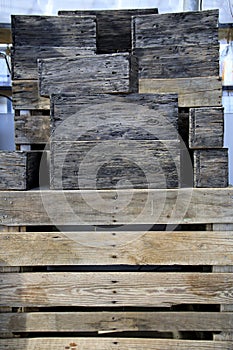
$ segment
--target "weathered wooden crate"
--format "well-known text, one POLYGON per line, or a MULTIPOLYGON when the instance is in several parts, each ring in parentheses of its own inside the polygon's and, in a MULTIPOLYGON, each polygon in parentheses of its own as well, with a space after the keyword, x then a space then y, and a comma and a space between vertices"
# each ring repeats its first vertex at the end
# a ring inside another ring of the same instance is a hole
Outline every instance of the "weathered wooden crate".
POLYGON ((140 15, 153 14, 157 14, 159 9, 153 8, 149 8, 147 9, 107 10, 88 10, 80 11, 82 10, 68 11, 59 11, 58 14, 68 16, 96 16, 97 32, 97 53, 107 53, 126 52, 130 52, 132 48, 131 41, 131 20, 132 16, 140 15))
POLYGON ((48 96, 53 93, 71 92, 75 91, 79 92, 112 93, 137 92, 138 88, 138 80, 137 61, 134 56, 127 53, 123 54, 108 54, 104 55, 71 57, 56 59, 49 59, 39 60, 39 91, 42 96, 48 96))
POLYGON ((41 152, 22 152, 6 151, 8 152, 0 151, 0 168, 1 172, 0 181, 0 190, 24 190, 29 189, 34 187, 38 187, 39 183, 39 168, 41 156, 41 152))

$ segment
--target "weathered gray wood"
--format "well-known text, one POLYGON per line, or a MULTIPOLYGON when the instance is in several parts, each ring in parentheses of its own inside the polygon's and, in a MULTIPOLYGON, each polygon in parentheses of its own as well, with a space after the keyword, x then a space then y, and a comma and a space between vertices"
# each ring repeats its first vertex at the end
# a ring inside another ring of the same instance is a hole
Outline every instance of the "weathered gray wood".
POLYGON ((91 95, 70 94, 52 95, 51 102, 52 139, 55 141, 105 140, 127 139, 138 140, 177 140, 179 136, 177 129, 178 119, 178 106, 177 95, 164 95, 141 94, 109 95, 105 94, 91 95))
POLYGON ((58 272, 38 273, 16 273, 2 274, 0 278, 1 283, 0 288, 0 298, 2 306, 10 306, 14 307, 25 306, 35 306, 39 307, 50 306, 86 306, 90 307, 95 306, 154 306, 152 307, 160 306, 167 307, 178 304, 228 304, 233 302, 233 275, 230 273, 172 273, 136 272, 58 272))
POLYGON ((221 149, 206 149, 194 150, 194 186, 197 187, 228 187, 228 149, 223 148, 221 149))
POLYGON ((139 93, 178 93, 178 103, 179 107, 207 107, 211 106, 222 107, 222 85, 221 81, 217 75, 216 77, 196 78, 187 78, 165 79, 139 79, 139 93))
POLYGON ((33 46, 34 41, 32 41, 31 46, 21 46, 13 47, 12 52, 12 78, 24 80, 29 79, 29 80, 38 79, 38 74, 37 59, 53 58, 58 57, 64 57, 84 55, 91 55, 95 53, 95 48, 90 48, 68 47, 56 47, 56 42, 53 43, 53 46, 33 46))
POLYGON ((15 125, 15 142, 17 145, 36 144, 45 144, 49 141, 50 135, 50 122, 49 111, 33 110, 15 110, 15 115, 14 119, 15 125))
POLYGON ((6 152, 2 151, 0 153, 0 168, 1 172, 0 179, 0 190, 24 190, 39 186, 38 185, 39 171, 39 165, 41 156, 41 152, 18 152, 10 151, 6 152))
POLYGON ((38 226, 43 225, 82 225, 141 224, 162 224, 227 223, 233 223, 232 209, 233 207, 233 189, 230 187, 222 189, 190 188, 167 190, 134 190, 72 191, 49 191, 47 190, 22 192, 18 191, 8 191, 0 192, 0 221, 2 225, 38 226))
POLYGON ((175 232, 151 231, 117 232, 114 230, 107 232, 87 232, 83 231, 75 232, 50 232, 10 233, 0 233, 0 266, 30 266, 63 265, 112 265, 116 264, 135 265, 209 265, 217 264, 220 266, 233 265, 233 244, 232 231, 221 232, 191 231, 185 232, 173 231, 175 232))
POLYGON ((131 51, 131 17, 133 16, 151 14, 157 14, 159 9, 153 8, 148 8, 148 9, 106 10, 89 10, 59 11, 58 14, 61 15, 72 16, 76 15, 81 16, 89 16, 91 15, 96 16, 97 28, 97 53, 110 53, 131 51))
POLYGON ((190 109, 189 122, 189 148, 222 148, 224 139, 224 111, 222 107, 216 108, 200 108, 190 109))
POLYGON ((50 189, 102 189, 125 188, 176 188, 180 186, 180 150, 178 141, 130 140, 105 140, 101 142, 97 141, 64 141, 51 142, 51 163, 50 172, 51 176, 50 189))
POLYGON ((48 96, 53 93, 72 92, 76 91, 100 93, 121 93, 137 92, 138 86, 137 61, 135 57, 126 53, 124 54, 113 54, 85 56, 49 59, 38 60, 39 78, 39 91, 42 96, 48 96))
POLYGON ((180 340, 166 339, 124 338, 85 338, 81 337, 77 338, 76 337, 70 338, 51 338, 12 339, 0 340, 0 350, 22 350, 20 349, 28 350, 46 350, 48 349, 53 350, 69 348, 72 349, 87 350, 91 349, 100 350, 112 350, 116 349, 125 350, 168 350, 174 349, 185 350, 195 349, 200 350, 232 350, 232 341, 225 342, 215 341, 180 340))
POLYGON ((10 330, 13 332, 88 332, 110 333, 126 331, 158 331, 162 332, 179 330, 184 331, 222 331, 220 330, 230 331, 233 326, 233 313, 203 312, 115 312, 111 312, 53 312, 15 313, 11 314, 7 313, 1 314, 0 321, 0 327, 2 331, 6 332, 10 330))
POLYGON ((210 10, 212 11, 190 12, 170 14, 138 16, 133 18, 133 52, 139 59, 139 78, 176 78, 191 77, 218 76, 219 68, 218 58, 219 54, 218 33, 217 27, 218 21, 218 10, 210 10))
POLYGON ((13 15, 11 19, 12 25, 12 30, 13 46, 15 47, 30 46, 65 47, 96 48, 96 16, 68 16, 70 17, 62 16, 63 17, 55 16, 43 16, 21 15, 13 15))
POLYGON ((39 94, 38 87, 38 81, 36 80, 15 80, 12 84, 12 90, 13 106, 15 109, 38 110, 49 110, 50 108, 50 103, 49 98, 45 97, 41 97, 39 94))

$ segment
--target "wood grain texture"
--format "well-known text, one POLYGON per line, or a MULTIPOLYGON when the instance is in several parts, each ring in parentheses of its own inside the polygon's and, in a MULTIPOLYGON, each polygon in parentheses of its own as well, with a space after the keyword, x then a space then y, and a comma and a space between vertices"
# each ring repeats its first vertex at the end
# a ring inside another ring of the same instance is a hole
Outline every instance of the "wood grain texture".
POLYGON ((223 148, 221 149, 204 149, 194 150, 194 186, 197 187, 228 187, 228 149, 223 148))
POLYGON ((178 93, 178 103, 179 107, 208 107, 212 106, 221 107, 222 105, 222 83, 218 76, 213 77, 199 78, 187 78, 165 79, 139 79, 139 93, 178 93))
POLYGON ((113 54, 71 57, 64 58, 48 59, 38 60, 39 78, 39 91, 42 96, 48 96, 54 93, 71 92, 78 91, 84 93, 90 92, 99 93, 121 93, 137 92, 138 86, 137 61, 135 57, 126 53, 124 54, 113 54))
POLYGON ((134 53, 139 59, 139 78, 176 78, 191 77, 218 76, 219 68, 218 58, 219 54, 218 31, 217 27, 218 21, 218 11, 212 10, 213 11, 190 12, 156 15, 150 15, 134 17, 132 26, 133 34, 133 39, 132 44, 134 53))
POLYGON ((224 109, 221 107, 218 108, 216 107, 214 108, 200 108, 190 109, 189 118, 189 148, 222 148, 224 139, 224 109))
POLYGON ((108 312, 101 311, 102 312, 47 312, 25 313, 2 313, 0 319, 0 327, 2 331, 7 332, 10 330, 14 332, 87 332, 110 333, 126 331, 158 331, 162 332, 171 331, 222 331, 220 330, 229 331, 233 328, 233 313, 203 312, 118 312, 114 311, 108 312))
POLYGON ((19 152, 11 151, 7 152, 1 151, 0 154, 0 168, 1 172, 0 181, 0 190, 26 190, 38 186, 39 180, 39 165, 41 157, 41 152, 19 152))
POLYGON ((25 306, 29 307, 60 306, 83 306, 87 307, 98 306, 139 306, 167 307, 178 304, 231 304, 233 301, 233 277, 231 273, 182 273, 124 272, 51 272, 37 273, 5 273, 0 276, 0 298, 2 306, 21 307, 25 306))
POLYGON ((125 139, 130 140, 178 140, 178 104, 177 95, 154 94, 125 94, 111 95, 103 94, 91 95, 71 94, 52 95, 51 100, 51 123, 52 139, 55 141, 86 141, 119 140, 125 139))
POLYGON ((24 144, 22 145, 28 144, 32 145, 33 144, 45 144, 49 141, 50 135, 50 120, 49 113, 39 110, 15 110, 14 122, 15 128, 15 142, 17 145, 24 144))
POLYGON ((55 58, 64 57, 84 55, 94 55, 95 51, 95 47, 91 48, 67 47, 56 47, 56 42, 53 43, 53 46, 33 46, 33 39, 31 45, 32 46, 21 46, 13 47, 12 52, 12 78, 15 80, 19 79, 24 80, 28 79, 29 80, 38 79, 38 74, 37 59, 55 58))
POLYGON ((233 189, 229 187, 220 189, 194 188, 163 190, 106 190, 92 191, 88 190, 78 191, 51 191, 47 190, 22 192, 20 191, 8 191, 0 192, 0 219, 1 225, 20 226, 61 225, 83 225, 142 224, 172 224, 225 223, 233 223, 232 211, 233 205, 233 189))
POLYGON ((13 47, 32 46, 37 46, 58 47, 79 47, 81 48, 86 47, 96 49, 96 20, 95 16, 71 16, 67 17, 65 16, 61 17, 57 16, 43 16, 21 15, 13 15, 11 19, 12 25, 13 47))
POLYGON ((53 350, 69 348, 72 349, 87 350, 93 349, 98 350, 150 350, 169 350, 173 349, 186 350, 194 349, 201 350, 232 350, 232 342, 230 341, 223 342, 219 341, 208 341, 186 340, 155 339, 120 338, 65 338, 45 338, 23 339, 10 339, 0 340, 0 350, 17 350, 21 349, 28 350, 46 350, 48 349, 53 350))
POLYGON ((49 110, 50 108, 50 102, 49 98, 45 97, 41 97, 39 94, 38 85, 38 81, 36 80, 16 80, 12 82, 12 91, 13 107, 14 109, 39 110, 49 110))
POLYGON ((193 231, 183 232, 175 231, 171 232, 161 231, 152 231, 118 232, 110 229, 110 232, 87 232, 83 231, 63 232, 54 232, 0 233, 0 266, 24 266, 69 265, 112 265, 116 264, 135 265, 209 265, 217 264, 220 266, 233 265, 233 244, 232 231, 220 232, 193 231))
POLYGON ((79 16, 96 16, 97 34, 97 53, 109 53, 124 52, 131 51, 131 20, 132 16, 144 15, 149 14, 157 14, 159 9, 153 8, 149 8, 147 9, 107 10, 89 10, 59 11, 58 13, 59 15, 72 16, 76 15, 79 16))

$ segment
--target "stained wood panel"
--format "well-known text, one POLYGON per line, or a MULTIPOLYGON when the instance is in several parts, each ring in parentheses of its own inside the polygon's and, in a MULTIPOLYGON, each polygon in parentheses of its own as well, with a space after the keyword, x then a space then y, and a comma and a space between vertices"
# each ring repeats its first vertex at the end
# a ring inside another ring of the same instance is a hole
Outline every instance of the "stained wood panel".
POLYGON ((186 232, 147 231, 120 232, 111 229, 109 232, 87 232, 83 231, 75 232, 46 232, 8 233, 0 233, 0 266, 32 266, 55 265, 112 265, 116 264, 135 265, 210 265, 216 264, 221 265, 229 265, 233 264, 233 240, 231 231, 222 232, 220 231, 212 232, 190 231, 186 232))
POLYGON ((107 10, 89 10, 59 11, 58 13, 59 15, 72 16, 76 15, 79 16, 96 16, 97 32, 97 52, 102 54, 105 53, 109 53, 124 52, 131 51, 131 16, 150 14, 157 14, 159 9, 153 8, 149 8, 147 9, 107 10))
POLYGON ((224 139, 224 111, 222 107, 217 108, 202 108, 190 109, 189 122, 189 148, 222 148, 224 139))
POLYGON ((53 93, 57 93, 78 91, 84 93, 86 92, 103 93, 137 92, 138 87, 137 66, 136 58, 126 53, 124 54, 100 55, 63 58, 38 60, 38 64, 39 72, 39 91, 42 96, 47 96, 53 93))

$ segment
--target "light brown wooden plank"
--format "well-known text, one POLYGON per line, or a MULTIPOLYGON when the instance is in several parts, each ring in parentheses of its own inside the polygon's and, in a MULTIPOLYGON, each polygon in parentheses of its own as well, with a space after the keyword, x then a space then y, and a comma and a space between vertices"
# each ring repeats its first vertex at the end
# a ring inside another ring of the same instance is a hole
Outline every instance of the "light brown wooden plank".
POLYGON ((11 44, 12 42, 12 40, 11 29, 6 27, 0 27, 0 43, 3 44, 11 44))
POLYGON ((132 232, 119 232, 112 230, 108 232, 50 232, 4 233, 0 233, 0 266, 31 266, 54 265, 112 265, 116 264, 137 265, 212 265, 217 264, 223 266, 233 264, 233 236, 232 231, 220 232, 194 231, 182 232, 176 231, 168 232, 164 231, 132 232))
POLYGON ((34 225, 76 225, 83 224, 87 225, 130 224, 152 224, 213 223, 233 223, 232 208, 233 210, 233 189, 230 187, 223 189, 197 189, 189 188, 165 190, 105 190, 93 191, 89 190, 77 191, 51 191, 47 190, 35 191, 8 191, 0 192, 0 221, 2 225, 21 226, 34 225))
POLYGON ((160 306, 167 307, 178 304, 229 304, 233 303, 233 275, 230 273, 166 273, 144 272, 49 272, 47 273, 8 273, 0 275, 0 295, 1 305, 14 307, 25 306, 29 307, 34 306, 40 307, 47 306, 83 306, 87 307, 98 306, 135 306, 139 307, 160 306))
POLYGON ((222 85, 221 80, 217 77, 208 77, 202 78, 187 78, 165 79, 139 79, 139 93, 178 93, 178 103, 179 107, 207 107, 211 106, 222 107, 222 85))
POLYGON ((153 339, 121 338, 46 338, 22 339, 8 339, 0 341, 0 350, 49 350, 67 349, 78 350, 130 350, 169 350, 173 349, 186 350, 194 349, 201 350, 232 350, 232 342, 223 342, 188 340, 153 339))
POLYGON ((2 313, 0 316, 0 329, 4 332, 36 332, 98 332, 99 334, 129 331, 158 331, 160 332, 175 331, 228 331, 232 330, 233 324, 233 313, 203 312, 112 312, 98 312, 44 312, 22 313, 2 313))

